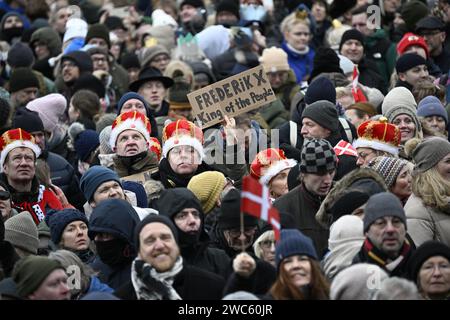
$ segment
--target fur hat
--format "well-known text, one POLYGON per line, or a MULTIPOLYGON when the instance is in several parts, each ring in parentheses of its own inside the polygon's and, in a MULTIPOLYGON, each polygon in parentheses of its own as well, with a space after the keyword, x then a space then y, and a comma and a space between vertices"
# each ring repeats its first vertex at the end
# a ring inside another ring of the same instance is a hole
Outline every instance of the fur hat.
POLYGON ((18 214, 13 216, 5 221, 5 240, 11 243, 13 246, 23 250, 30 254, 36 255, 39 247, 39 241, 38 230, 36 225, 33 219, 28 211, 23 211, 18 214))
POLYGON ((192 191, 199 200, 201 204, 203 210, 205 214, 209 213, 216 205, 217 200, 219 199, 222 192, 224 188, 226 183, 226 179, 223 173, 216 171, 207 171, 194 176, 193 176, 188 183, 187 188, 192 191))
POLYGON ((398 155, 401 136, 399 128, 391 123, 388 123, 386 117, 381 117, 379 121, 369 120, 365 121, 359 126, 357 131, 358 135, 358 139, 353 142, 353 148, 370 148, 375 150, 384 151, 394 155, 398 155))
POLYGON ((255 157, 250 167, 250 173, 254 178, 259 180, 262 184, 268 185, 270 182, 277 174, 286 169, 291 168, 297 165, 297 161, 293 159, 287 159, 285 155, 283 150, 274 148, 270 148, 259 152, 255 157))
POLYGON ((145 139, 149 144, 150 138, 151 127, 150 122, 146 116, 136 111, 129 111, 119 115, 113 122, 112 127, 110 138, 110 146, 113 151, 115 148, 118 136, 125 130, 133 130, 137 131, 142 134, 145 139))
POLYGON ((164 127, 162 135, 163 153, 163 157, 167 159, 169 151, 176 146, 184 146, 182 145, 192 146, 199 154, 201 159, 205 158, 204 157, 204 152, 203 145, 204 139, 202 130, 193 123, 189 121, 185 120, 177 120, 168 124, 164 127))
POLYGON ((35 159, 37 159, 41 153, 41 149, 39 147, 35 142, 34 137, 30 133, 20 128, 9 130, 3 133, 0 138, 0 172, 3 172, 3 166, 6 158, 10 151, 16 148, 21 147, 25 147, 31 149, 35 155, 35 159))
POLYGON ((57 93, 53 93, 33 100, 28 103, 25 107, 29 110, 38 112, 39 116, 43 122, 45 130, 49 132, 53 132, 57 126, 60 121, 59 120, 62 116, 66 110, 67 104, 66 98, 62 95, 57 93))

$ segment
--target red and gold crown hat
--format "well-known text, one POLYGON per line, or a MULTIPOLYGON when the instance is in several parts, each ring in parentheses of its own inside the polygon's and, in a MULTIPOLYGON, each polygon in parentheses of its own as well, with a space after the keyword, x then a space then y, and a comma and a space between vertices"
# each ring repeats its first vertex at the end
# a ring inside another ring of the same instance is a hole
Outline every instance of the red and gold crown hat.
POLYGON ((269 148, 258 153, 255 158, 251 164, 250 171, 251 176, 257 179, 262 183, 267 185, 277 174, 286 169, 294 167, 298 163, 293 159, 287 159, 282 149, 269 148))
POLYGON ((16 128, 7 131, 2 134, 0 138, 0 172, 4 171, 3 170, 3 165, 6 158, 10 151, 16 148, 21 147, 25 147, 31 149, 35 154, 37 159, 41 153, 41 149, 39 147, 35 142, 34 138, 31 134, 24 130, 20 128, 16 128))
POLYGON ((204 157, 204 152, 203 145, 204 139, 202 130, 193 123, 187 120, 182 119, 171 122, 164 127, 162 137, 163 147, 162 149, 163 153, 163 157, 167 158, 169 151, 176 146, 180 146, 184 145, 191 146, 200 154, 201 159, 205 158, 204 157))
POLYGON ((158 159, 158 162, 161 158, 162 148, 160 143, 157 138, 153 137, 150 137, 150 143, 149 147, 150 151, 156 154, 158 159))
POLYGON ((353 142, 353 148, 359 148, 364 147, 387 152, 393 155, 398 155, 401 136, 399 128, 395 125, 388 122, 387 118, 381 117, 378 121, 370 120, 364 122, 357 128, 358 139, 353 142))
POLYGON ((125 130, 133 130, 137 131, 142 134, 148 143, 150 143, 150 139, 151 125, 149 119, 144 115, 136 111, 129 111, 121 114, 115 119, 112 125, 111 133, 110 138, 110 147, 114 150, 118 136, 125 130))

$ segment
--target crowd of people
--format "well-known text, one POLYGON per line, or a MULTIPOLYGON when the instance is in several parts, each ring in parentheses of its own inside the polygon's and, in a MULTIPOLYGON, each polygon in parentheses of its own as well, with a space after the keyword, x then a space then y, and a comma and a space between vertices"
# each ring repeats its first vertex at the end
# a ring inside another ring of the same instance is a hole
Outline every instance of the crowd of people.
POLYGON ((291 300, 450 300, 450 41, 450 0, 113 0, 95 1, 1 0, 0 13, 0 300, 195 300, 246 299, 291 300), (207 128, 196 118, 187 94, 261 65, 277 99, 251 111, 224 117, 221 122, 207 128), (281 231, 256 216, 241 211, 242 181, 248 175, 266 187, 270 203, 279 212, 281 231))

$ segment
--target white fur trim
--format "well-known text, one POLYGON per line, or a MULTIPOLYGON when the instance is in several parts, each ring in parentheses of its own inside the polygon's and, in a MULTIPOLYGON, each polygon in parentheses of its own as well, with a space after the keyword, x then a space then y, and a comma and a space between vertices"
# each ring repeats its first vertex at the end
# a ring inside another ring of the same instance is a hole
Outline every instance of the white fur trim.
POLYGON ((396 156, 398 155, 398 148, 388 144, 379 141, 373 140, 368 140, 361 138, 360 138, 353 142, 353 146, 355 149, 358 148, 369 148, 381 151, 384 151, 396 156))
POLYGON ((170 150, 176 146, 192 146, 199 154, 202 161, 205 156, 203 146, 199 140, 190 136, 186 135, 180 135, 182 136, 173 137, 169 138, 163 145, 162 152, 164 158, 167 158, 167 156, 170 150), (175 145, 175 141, 179 141, 176 143, 175 145))
POLYGON ((288 168, 291 168, 297 165, 297 161, 293 159, 287 159, 285 160, 281 160, 276 162, 275 164, 271 165, 264 175, 259 179, 260 182, 266 185, 268 185, 271 179, 277 175, 279 173, 284 170, 288 168))
POLYGON ((3 172, 3 165, 6 158, 10 151, 11 151, 16 148, 21 147, 25 147, 30 149, 35 153, 36 159, 40 156, 41 152, 41 150, 38 145, 35 144, 30 141, 28 141, 16 140, 7 145, 2 151, 0 157, 0 172, 3 172))
POLYGON ((116 145, 116 141, 118 137, 123 131, 128 130, 134 130, 139 132, 143 135, 147 142, 150 142, 150 134, 141 120, 127 119, 127 120, 121 123, 113 129, 111 131, 110 139, 109 141, 111 149, 115 150, 114 149, 116 145), (134 124, 134 128, 130 125, 134 124))

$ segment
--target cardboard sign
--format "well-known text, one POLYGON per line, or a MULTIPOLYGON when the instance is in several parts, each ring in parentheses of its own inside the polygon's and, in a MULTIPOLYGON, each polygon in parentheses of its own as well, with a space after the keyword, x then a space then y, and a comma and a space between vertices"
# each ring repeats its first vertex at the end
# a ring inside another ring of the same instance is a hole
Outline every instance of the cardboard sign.
POLYGON ((202 128, 206 128, 222 121, 225 115, 232 117, 242 114, 274 101, 276 98, 275 94, 265 73, 262 66, 259 66, 215 83, 211 85, 188 94, 188 98, 193 110, 193 114, 197 121, 201 123, 202 128))
POLYGON ((154 168, 147 171, 131 175, 125 177, 121 177, 121 180, 139 182, 137 183, 144 184, 146 181, 151 180, 151 175, 159 170, 157 169, 159 168, 154 168))

